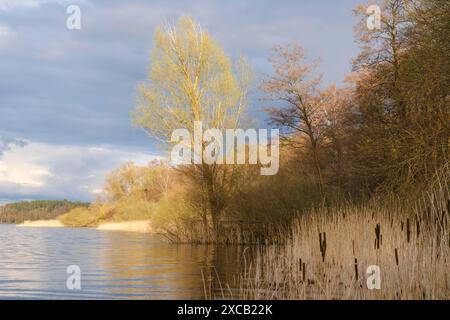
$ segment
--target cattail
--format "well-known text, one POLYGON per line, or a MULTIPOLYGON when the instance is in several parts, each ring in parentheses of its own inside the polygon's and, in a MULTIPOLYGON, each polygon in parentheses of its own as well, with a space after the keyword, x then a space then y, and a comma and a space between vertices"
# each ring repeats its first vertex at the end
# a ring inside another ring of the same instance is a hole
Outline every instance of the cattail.
POLYGON ((381 229, 380 224, 377 224, 375 228, 375 233, 376 237, 375 242, 375 248, 378 249, 380 248, 381 238, 381 229))
POLYGON ((319 232, 320 250, 323 263, 325 260, 326 250, 327 246, 326 241, 326 233, 324 232, 322 237, 322 233, 319 232))
POLYGON ((307 281, 306 280, 306 265, 307 264, 303 263, 302 268, 302 274, 303 282, 307 281))
POLYGON ((358 280, 358 262, 356 257, 355 260, 355 264, 354 262, 355 272, 355 276, 357 282, 358 280))
POLYGON ((302 260, 303 259, 299 258, 298 265, 298 272, 299 274, 302 273, 302 260))
POLYGON ((416 226, 417 238, 419 238, 420 234, 420 223, 418 219, 416 222, 416 226))
POLYGON ((407 227, 406 225, 407 229, 406 231, 407 235, 407 241, 409 244, 410 240, 410 221, 411 220, 407 219, 407 227))
POLYGON ((396 265, 399 266, 399 264, 398 251, 396 247, 395 250, 395 255, 396 265))

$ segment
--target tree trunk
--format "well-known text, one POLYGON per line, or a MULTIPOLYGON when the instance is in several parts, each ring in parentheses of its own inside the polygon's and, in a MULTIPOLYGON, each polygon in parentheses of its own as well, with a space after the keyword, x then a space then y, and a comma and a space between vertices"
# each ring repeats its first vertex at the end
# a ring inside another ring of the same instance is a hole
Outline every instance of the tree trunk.
POLYGON ((212 234, 212 239, 213 241, 217 240, 219 234, 220 224, 220 216, 222 209, 219 199, 220 195, 218 193, 217 187, 215 184, 214 171, 213 173, 214 168, 205 164, 203 166, 203 177, 205 185, 206 191, 206 201, 208 205, 207 209, 210 215, 213 227, 212 234))
POLYGON ((326 196, 324 189, 324 183, 321 169, 320 162, 318 154, 317 145, 314 141, 312 144, 313 157, 314 165, 316 170, 317 178, 318 176, 319 191, 321 195, 322 200, 323 200, 327 201, 326 196))

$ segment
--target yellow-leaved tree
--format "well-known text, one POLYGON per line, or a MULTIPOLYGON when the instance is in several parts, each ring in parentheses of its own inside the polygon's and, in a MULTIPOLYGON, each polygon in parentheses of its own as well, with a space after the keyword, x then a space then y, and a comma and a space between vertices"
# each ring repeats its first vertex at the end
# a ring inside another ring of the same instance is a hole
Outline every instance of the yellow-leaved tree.
MULTIPOLYGON (((163 142, 168 149, 172 148, 171 135, 175 129, 186 128, 194 137, 194 121, 201 121, 204 129, 234 129, 239 126, 247 101, 247 93, 251 80, 251 71, 245 59, 241 58, 234 64, 215 40, 191 18, 182 17, 176 26, 161 26, 156 29, 151 54, 151 66, 147 82, 137 87, 138 103, 134 115, 135 124, 141 127, 153 137, 163 142)), ((227 198, 233 186, 232 180, 235 176, 235 167, 215 164, 207 164, 203 162, 182 168, 190 177, 202 195, 204 205, 201 210, 204 224, 207 229, 208 220, 212 221, 213 230, 217 233, 222 212, 226 206, 227 198)))

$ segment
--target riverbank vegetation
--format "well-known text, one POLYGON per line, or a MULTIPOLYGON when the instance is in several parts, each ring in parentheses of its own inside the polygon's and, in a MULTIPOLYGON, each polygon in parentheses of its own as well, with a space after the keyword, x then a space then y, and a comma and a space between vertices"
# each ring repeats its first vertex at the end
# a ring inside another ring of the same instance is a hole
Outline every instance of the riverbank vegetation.
MULTIPOLYGON (((276 176, 260 176, 259 165, 196 164, 171 166, 159 160, 141 168, 129 162, 111 174, 105 182, 104 197, 86 209, 77 209, 60 218, 67 225, 93 225, 109 220, 152 219, 157 230, 176 242, 259 243, 274 241, 275 230, 286 230, 298 216, 315 208, 336 208, 348 203, 363 205, 368 202, 394 196, 406 203, 421 197, 437 173, 449 164, 450 130, 450 69, 448 27, 450 5, 439 1, 414 1, 388 0, 382 5, 380 29, 368 30, 364 4, 354 10, 359 22, 355 29, 356 39, 361 45, 361 53, 353 60, 353 71, 347 78, 344 86, 325 86, 315 64, 310 64, 305 51, 299 44, 281 45, 274 48, 269 58, 273 66, 273 74, 265 77, 258 88, 266 97, 260 104, 269 116, 269 124, 281 130, 280 170, 276 176)), ((155 33, 148 80, 137 89, 138 103, 133 117, 136 124, 156 139, 171 152, 171 133, 178 128, 185 128, 193 132, 194 121, 202 121, 206 128, 230 128, 245 127, 249 120, 245 112, 252 73, 244 57, 233 62, 215 40, 191 18, 181 18, 178 25, 158 28, 155 33)))
POLYGON ((0 206, 0 223, 9 223, 18 224, 27 220, 31 221, 53 219, 74 208, 86 208, 90 203, 77 202, 73 202, 66 200, 36 200, 34 201, 24 201, 3 205, 5 206, 0 206))
MULTIPOLYGON (((225 290, 225 296, 243 299, 438 299, 450 299, 450 277, 449 271, 450 257, 450 234, 449 230, 450 218, 450 172, 448 168, 444 175, 437 178, 429 190, 423 190, 422 198, 412 202, 397 198, 376 199, 360 205, 349 204, 338 207, 313 209, 295 219, 288 234, 288 240, 284 246, 271 245, 258 247, 253 250, 252 259, 247 258, 248 264, 242 271, 239 279, 235 285, 239 290, 229 291, 225 290), (377 269, 378 280, 373 279, 374 265, 377 269), (378 281, 374 290, 367 289, 378 281)), ((221 292, 209 292, 210 297, 215 296, 220 297, 221 292)))
POLYGON ((121 222, 133 220, 147 220, 154 217, 156 203, 163 195, 167 195, 172 172, 163 162, 155 160, 145 167, 139 167, 130 162, 123 165, 119 168, 110 173, 106 179, 103 190, 103 197, 99 198, 88 207, 78 207, 71 210, 58 218, 64 225, 72 227, 93 227, 98 225, 103 222, 121 222))

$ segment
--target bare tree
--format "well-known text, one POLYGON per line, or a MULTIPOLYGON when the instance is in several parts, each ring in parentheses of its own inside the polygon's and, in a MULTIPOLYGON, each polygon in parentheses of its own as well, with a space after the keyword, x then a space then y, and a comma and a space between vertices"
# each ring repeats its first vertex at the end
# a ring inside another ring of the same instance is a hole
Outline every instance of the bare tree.
MULTIPOLYGON (((268 109, 271 119, 271 123, 282 128, 282 135, 283 141, 295 147, 299 147, 297 138, 299 135, 307 138, 307 142, 312 154, 312 159, 317 177, 319 190, 323 199, 326 199, 324 183, 324 180, 320 158, 320 147, 323 140, 326 126, 327 125, 324 111, 326 94, 319 89, 319 85, 321 82, 321 76, 317 76, 313 73, 317 65, 316 63, 309 64, 305 62, 305 53, 303 49, 300 45, 295 44, 286 46, 278 46, 273 49, 273 54, 270 59, 274 70, 274 75, 263 82, 262 88, 267 93, 268 99, 284 103, 280 108, 274 107, 268 109)), ((306 147, 302 142, 299 146, 306 147)))

